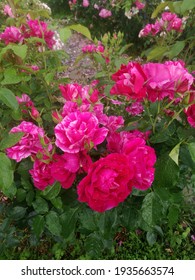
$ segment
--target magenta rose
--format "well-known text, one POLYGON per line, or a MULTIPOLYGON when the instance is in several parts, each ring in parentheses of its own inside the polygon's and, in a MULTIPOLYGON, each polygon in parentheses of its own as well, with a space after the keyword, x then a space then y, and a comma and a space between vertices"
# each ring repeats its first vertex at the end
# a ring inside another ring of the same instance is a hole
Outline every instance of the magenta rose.
POLYGON ((16 160, 18 162, 27 157, 33 155, 37 154, 39 152, 44 153, 44 149, 40 141, 41 137, 47 146, 48 145, 47 149, 50 150, 52 149, 51 143, 50 145, 49 140, 45 135, 44 137, 44 130, 41 128, 30 122, 23 121, 20 125, 11 129, 10 133, 15 133, 20 132, 24 133, 24 134, 17 144, 11 147, 6 149, 7 154, 9 158, 16 160))
POLYGON ((48 186, 50 185, 51 187, 55 181, 51 173, 51 163, 46 163, 37 159, 36 159, 33 166, 33 170, 32 168, 29 172, 31 175, 33 179, 34 186, 39 189, 42 190, 43 190, 48 186))
POLYGON ((3 42, 7 45, 10 43, 23 43, 24 37, 22 34, 21 30, 18 28, 14 26, 10 26, 12 27, 5 27, 7 28, 3 31, 5 32, 0 33, 0 40, 5 41, 3 42))
POLYGON ((63 97, 68 101, 75 101, 79 98, 81 97, 81 93, 82 87, 81 85, 75 83, 75 84, 60 85, 59 88, 61 92, 63 97))
POLYGON ((68 153, 61 155, 54 155, 52 164, 51 165, 51 172, 52 176, 55 180, 60 182, 62 187, 66 189, 71 187, 76 177, 76 173, 78 170, 80 166, 79 165, 79 159, 77 155, 73 154, 66 154, 68 153))
POLYGON ((77 188, 78 198, 79 202, 84 202, 88 204, 90 208, 96 211, 101 212, 111 209, 115 207, 126 199, 131 192, 132 189, 129 183, 130 179, 132 179, 133 175, 129 166, 128 159, 125 155, 119 154, 111 154, 106 157, 99 160, 93 163, 89 169, 87 176, 83 179, 82 179, 77 188))
POLYGON ((191 127, 195 128, 195 104, 194 104, 190 106, 185 110, 186 117, 187 115, 187 120, 191 127))
POLYGON ((103 142, 107 135, 108 131, 105 127, 100 128, 98 119, 90 112, 82 112, 78 111, 69 114, 56 126, 54 130, 56 138, 55 142, 57 147, 58 147, 63 151, 69 153, 77 153, 86 149, 89 150, 93 147, 95 147, 103 142))
POLYGON ((157 100, 161 100, 167 97, 170 99, 176 98, 176 93, 183 93, 189 90, 193 82, 193 78, 191 74, 189 74, 187 70, 181 62, 168 61, 163 64, 159 63, 148 63, 143 65, 143 69, 146 75, 147 79, 147 83, 146 83, 148 98, 150 101, 154 102, 157 100))
POLYGON ((129 161, 129 165, 132 166, 133 170, 134 176, 131 181, 131 184, 136 188, 142 190, 147 190, 152 185, 154 178, 154 174, 155 170, 154 165, 156 161, 156 158, 155 151, 153 148, 146 145, 144 139, 140 138, 134 138, 127 142, 126 143, 123 147, 122 153, 126 155, 128 157, 129 161))
POLYGON ((146 77, 144 73, 140 64, 135 62, 131 62, 127 64, 129 65, 122 65, 120 69, 114 74, 113 73, 112 78, 116 83, 111 89, 110 93, 113 95, 122 95, 127 96, 128 99, 141 100, 145 97, 146 93, 145 83, 146 81, 146 77))

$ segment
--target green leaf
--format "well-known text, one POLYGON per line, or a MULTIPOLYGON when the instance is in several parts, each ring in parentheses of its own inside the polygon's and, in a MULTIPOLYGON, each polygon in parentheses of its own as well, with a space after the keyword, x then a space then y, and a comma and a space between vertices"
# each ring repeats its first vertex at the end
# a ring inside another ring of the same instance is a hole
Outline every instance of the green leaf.
POLYGON ((68 39, 69 39, 72 33, 71 32, 70 28, 64 27, 66 28, 62 28, 58 30, 58 32, 60 36, 60 38, 64 44, 68 39))
POLYGON ((161 203, 157 196, 156 196, 154 192, 152 192, 148 194, 144 198, 141 210, 141 214, 143 219, 149 227, 153 228, 162 218, 163 212, 163 208, 161 203))
POLYGON ((57 182, 52 185, 54 186, 49 186, 42 192, 41 193, 41 194, 45 199, 50 200, 51 200, 57 197, 57 196, 60 192, 61 188, 61 186, 59 182, 57 182))
POLYGON ((32 227, 33 231, 37 238, 39 238, 43 232, 45 223, 44 218, 43 216, 39 215, 33 218, 32 227))
POLYGON ((118 216, 117 214, 117 210, 116 208, 109 211, 104 212, 100 214, 99 219, 97 222, 100 231, 102 235, 105 239, 112 239, 113 237, 114 232, 115 234, 115 229, 117 228, 118 224, 117 225, 118 219, 117 221, 118 216))
POLYGON ((164 2, 160 3, 157 7, 153 12, 151 16, 152 19, 156 18, 160 12, 164 10, 164 8, 168 5, 169 1, 164 2))
POLYGON ((176 185, 177 182, 179 178, 179 168, 177 164, 171 159, 169 155, 166 154, 162 156, 157 160, 155 174, 155 179, 153 184, 157 187, 162 188, 170 188, 176 185))
POLYGON ((157 233, 153 231, 148 231, 146 235, 146 238, 149 245, 151 246, 155 244, 157 239, 157 233))
POLYGON ((19 132, 17 133, 12 133, 5 135, 1 142, 0 143, 0 150, 4 150, 5 149, 13 146, 21 139, 24 134, 25 133, 19 132))
POLYGON ((174 162, 178 165, 178 161, 180 148, 181 142, 179 143, 173 148, 169 154, 169 155, 174 162))
POLYGON ((93 259, 99 259, 101 256, 104 249, 104 245, 100 236, 97 232, 93 233, 92 233, 86 238, 84 246, 88 256, 93 259))
POLYGON ((173 45, 169 47, 171 48, 170 51, 166 54, 168 55, 170 59, 174 59, 172 58, 177 57, 184 48, 185 46, 185 41, 175 41, 177 42, 173 45))
POLYGON ((183 0, 181 7, 181 12, 184 13, 187 11, 191 10, 195 8, 195 1, 193 0, 183 0))
POLYGON ((37 197, 35 201, 32 204, 34 208, 37 213, 42 214, 47 213, 49 209, 48 204, 46 200, 40 197, 37 197))
POLYGON ((62 227, 60 223, 59 215, 55 212, 54 211, 50 211, 46 216, 46 225, 49 231, 54 235, 59 236, 61 235, 62 227))
POLYGON ((14 53, 22 59, 26 59, 25 58, 27 54, 27 49, 28 49, 27 45, 18 45, 20 46, 16 45, 8 45, 10 50, 11 49, 12 49, 14 53))
POLYGON ((150 137, 149 141, 154 144, 158 143, 162 143, 171 139, 169 138, 174 134, 176 130, 176 126, 174 122, 166 129, 164 131, 163 129, 156 133, 150 137))
POLYGON ((26 213, 26 208, 19 206, 15 206, 17 207, 12 208, 10 212, 8 214, 12 219, 17 221, 18 220, 22 219, 25 215, 26 213))
POLYGON ((10 159, 3 153, 0 153, 0 189, 1 189, 3 193, 7 194, 9 193, 9 189, 11 186, 13 182, 13 172, 10 159))
POLYGON ((6 88, 0 88, 0 100, 6 105, 10 108, 14 110, 18 110, 19 106, 15 96, 13 92, 10 90, 6 88))
POLYGON ((180 210, 177 205, 170 205, 169 209, 168 216, 169 227, 171 227, 177 223, 178 222, 180 210))
POLYGON ((195 143, 189 143, 188 145, 188 149, 190 153, 192 159, 195 164, 195 143))
POLYGON ((147 57, 147 61, 156 60, 161 60, 163 58, 166 53, 168 49, 168 47, 159 47, 159 46, 154 48, 148 53, 147 57))
POLYGON ((21 78, 18 74, 16 70, 17 69, 11 68, 7 68, 6 70, 5 68, 4 75, 4 79, 1 83, 3 84, 1 85, 17 84, 17 83, 21 82, 21 78))
POLYGON ((69 26, 69 28, 83 35, 90 40, 92 40, 91 35, 91 34, 88 28, 80 24, 77 24, 69 26))
POLYGON ((80 204, 78 207, 74 208, 67 208, 64 213, 60 216, 60 220, 62 227, 62 233, 64 238, 68 238, 72 233, 74 233, 77 220, 78 220, 78 216, 80 208, 80 204))

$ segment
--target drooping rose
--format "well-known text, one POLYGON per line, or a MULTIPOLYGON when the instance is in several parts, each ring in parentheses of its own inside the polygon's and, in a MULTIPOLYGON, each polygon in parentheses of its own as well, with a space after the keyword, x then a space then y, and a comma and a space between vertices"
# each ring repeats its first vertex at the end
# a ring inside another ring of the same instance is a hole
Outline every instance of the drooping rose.
POLYGON ((70 153, 77 153, 86 149, 87 150, 97 146, 98 144, 102 143, 107 135, 108 131, 106 128, 100 128, 98 119, 90 112, 82 112, 78 111, 69 114, 56 126, 54 130, 56 138, 55 142, 57 147, 59 147, 62 151, 70 153))
POLYGON ((126 199, 131 192, 131 187, 129 183, 134 174, 131 173, 131 170, 128 165, 128 160, 126 156, 121 154, 111 154, 106 157, 99 160, 93 163, 90 168, 86 177, 82 179, 77 188, 78 198, 79 202, 84 202, 88 204, 90 208, 96 211, 101 212, 111 209, 115 207, 126 199))

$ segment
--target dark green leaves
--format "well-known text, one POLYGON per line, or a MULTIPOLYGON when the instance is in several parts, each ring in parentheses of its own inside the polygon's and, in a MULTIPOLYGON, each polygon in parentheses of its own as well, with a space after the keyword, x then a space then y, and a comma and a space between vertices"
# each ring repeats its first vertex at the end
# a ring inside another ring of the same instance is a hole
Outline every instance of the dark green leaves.
POLYGON ((12 168, 10 159, 3 153, 0 153, 0 188, 2 191, 4 193, 8 195, 9 193, 9 189, 11 186, 13 182, 13 170, 12 168))

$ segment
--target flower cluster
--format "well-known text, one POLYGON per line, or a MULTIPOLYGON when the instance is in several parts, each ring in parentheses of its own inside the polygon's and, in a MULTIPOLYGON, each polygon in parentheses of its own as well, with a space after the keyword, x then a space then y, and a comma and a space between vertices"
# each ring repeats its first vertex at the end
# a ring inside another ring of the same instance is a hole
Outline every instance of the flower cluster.
MULTIPOLYGON (((79 84, 72 84, 60 85, 59 88, 64 99, 64 106, 60 111, 56 111, 52 113, 53 120, 57 123, 54 129, 54 141, 50 140, 46 135, 43 128, 37 126, 31 122, 24 121, 20 124, 12 129, 10 133, 22 132, 23 136, 15 145, 7 149, 7 155, 18 162, 30 156, 34 162, 33 167, 30 171, 33 180, 34 186, 41 190, 58 181, 64 189, 70 188, 77 179, 77 174, 83 173, 83 178, 77 186, 78 200, 86 203, 95 211, 102 212, 115 207, 129 196, 133 188, 141 190, 147 190, 151 185, 154 179, 154 165, 156 161, 155 150, 147 145, 146 141, 150 132, 143 133, 137 130, 131 132, 117 131, 124 128, 124 120, 122 116, 108 115, 104 113, 104 105, 100 100, 105 98, 96 88, 98 81, 94 81, 91 85, 83 86, 79 84)), ((27 109, 35 106, 27 95, 22 95, 22 98, 17 98, 20 104, 23 103, 27 109)))
MULTIPOLYGON (((10 43, 21 43, 21 44, 25 43, 25 40, 29 38, 34 37, 42 39, 46 42, 45 43, 49 49, 53 49, 53 48, 56 43, 55 39, 54 38, 55 33, 52 31, 48 29, 48 25, 45 22, 37 20, 29 20, 19 28, 14 26, 8 27, 3 31, 5 32, 0 33, 0 40, 5 41, 3 42, 7 45, 10 43)), ((37 43, 40 47, 41 43, 37 43)))
POLYGON ((184 21, 186 20, 179 18, 176 14, 169 12, 163 12, 161 18, 156 20, 154 24, 147 24, 139 33, 139 37, 145 37, 150 35, 151 36, 155 36, 158 34, 162 34, 173 31, 180 33, 183 31, 184 27, 184 21))
POLYGON ((167 98, 171 100, 175 99, 182 100, 184 97, 184 93, 190 90, 194 80, 193 76, 191 75, 185 67, 183 61, 167 61, 164 63, 147 63, 142 65, 137 62, 130 62, 126 65, 122 65, 120 69, 116 73, 112 75, 112 79, 116 82, 112 88, 110 92, 113 95, 123 95, 130 99, 137 101, 142 101, 146 97, 149 101, 153 102, 167 98))

